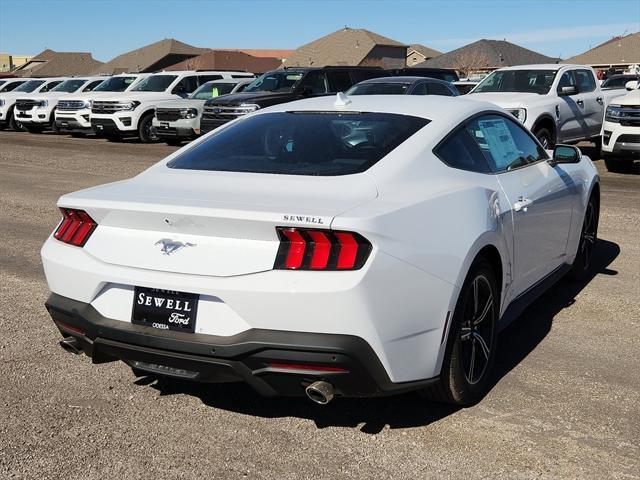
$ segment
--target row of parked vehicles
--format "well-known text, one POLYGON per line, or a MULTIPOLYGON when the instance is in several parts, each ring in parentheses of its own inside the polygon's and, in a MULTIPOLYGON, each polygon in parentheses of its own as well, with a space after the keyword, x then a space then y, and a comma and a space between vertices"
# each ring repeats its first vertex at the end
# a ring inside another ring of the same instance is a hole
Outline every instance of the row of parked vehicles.
MULTIPOLYGON (((11 128, 39 132, 49 128, 56 132, 95 133, 110 139, 137 137, 143 142, 163 141, 174 146, 191 140, 228 122, 259 109, 300 99, 340 92, 348 95, 429 95, 458 96, 458 77, 453 70, 409 68, 398 70, 388 70, 372 67, 279 68, 256 78, 252 73, 232 71, 194 71, 124 74, 107 77, 59 78, 6 81, 8 89, 13 82, 22 82, 10 92, 0 92, 0 121, 11 128)), ((607 167, 618 167, 640 153, 640 102, 638 98, 638 75, 614 76, 601 86, 592 68, 578 65, 549 64, 511 67, 500 69, 487 76, 468 93, 468 97, 492 102, 509 111, 532 132, 546 149, 552 149, 555 144, 592 141, 607 158, 607 167)))

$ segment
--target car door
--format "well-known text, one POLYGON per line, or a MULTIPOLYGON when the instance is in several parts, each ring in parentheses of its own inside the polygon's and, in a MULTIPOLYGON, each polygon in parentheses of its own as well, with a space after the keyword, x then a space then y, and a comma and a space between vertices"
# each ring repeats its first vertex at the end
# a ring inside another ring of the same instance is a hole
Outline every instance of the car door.
POLYGON ((578 102, 580 101, 580 95, 574 70, 566 70, 561 76, 557 86, 558 103, 556 107, 557 139, 557 143, 568 140, 581 137, 583 130, 587 128, 583 118, 583 111, 578 102), (576 94, 566 95, 562 93, 562 87, 576 87, 576 94))
POLYGON ((505 195, 510 202, 513 225, 513 281, 510 291, 511 299, 527 290, 563 263, 570 229, 575 190, 575 186, 571 176, 547 163, 548 155, 531 134, 515 121, 503 115, 492 114, 479 117, 466 124, 468 131, 476 141, 492 170, 496 175, 505 195))
POLYGON ((596 90, 596 80, 591 69, 579 69, 575 71, 576 79, 579 91, 579 97, 577 101, 579 107, 582 108, 582 113, 586 127, 587 136, 595 136, 599 135, 602 125, 604 113, 604 102, 602 93, 596 90))

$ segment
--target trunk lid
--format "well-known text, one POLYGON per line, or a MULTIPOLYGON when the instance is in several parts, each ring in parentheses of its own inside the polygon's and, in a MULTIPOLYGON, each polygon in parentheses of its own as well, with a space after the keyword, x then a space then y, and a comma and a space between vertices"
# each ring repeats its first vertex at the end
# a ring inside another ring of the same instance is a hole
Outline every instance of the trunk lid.
POLYGON ((376 184, 365 174, 330 177, 316 177, 179 170, 158 166, 132 179, 85 190, 64 196, 58 201, 61 207, 85 209, 99 225, 84 247, 89 254, 106 263, 131 267, 180 273, 213 276, 243 275, 272 269, 279 245, 275 226, 294 226, 328 228, 335 216, 373 199, 377 196, 376 184))

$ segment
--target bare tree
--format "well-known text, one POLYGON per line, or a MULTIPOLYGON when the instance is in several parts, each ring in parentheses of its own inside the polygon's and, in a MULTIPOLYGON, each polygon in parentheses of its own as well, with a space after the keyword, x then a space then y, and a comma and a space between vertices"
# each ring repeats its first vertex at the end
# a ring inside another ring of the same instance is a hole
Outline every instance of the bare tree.
POLYGON ((489 68, 495 67, 490 60, 484 53, 476 51, 469 51, 459 54, 452 67, 456 70, 463 76, 468 78, 473 73, 485 70, 489 68))

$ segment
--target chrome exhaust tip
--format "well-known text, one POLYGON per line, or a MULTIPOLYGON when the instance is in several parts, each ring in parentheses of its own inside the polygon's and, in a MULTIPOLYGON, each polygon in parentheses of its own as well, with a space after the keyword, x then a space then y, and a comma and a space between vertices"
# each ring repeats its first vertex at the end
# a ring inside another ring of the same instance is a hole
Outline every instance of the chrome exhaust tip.
POLYGON ((70 336, 65 338, 59 342, 60 346, 65 350, 76 355, 80 355, 83 351, 80 344, 80 340, 75 337, 70 336))
POLYGON ((305 392, 308 398, 312 401, 318 404, 322 405, 326 405, 333 399, 334 395, 334 387, 329 383, 325 381, 317 381, 306 387, 305 392))

